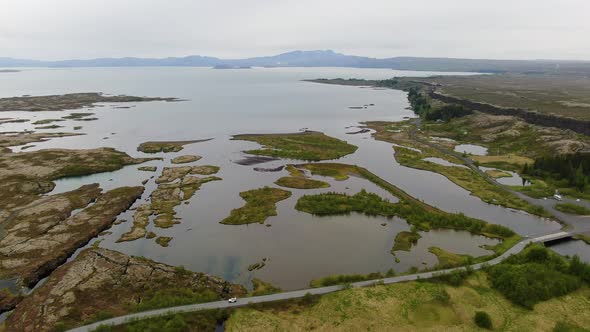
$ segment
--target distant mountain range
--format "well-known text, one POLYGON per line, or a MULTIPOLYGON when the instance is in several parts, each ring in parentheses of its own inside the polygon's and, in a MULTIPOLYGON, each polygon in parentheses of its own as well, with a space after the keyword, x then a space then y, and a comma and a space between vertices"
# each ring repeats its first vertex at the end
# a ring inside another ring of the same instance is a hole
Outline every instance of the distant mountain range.
POLYGON ((133 57, 117 58, 102 58, 83 60, 71 60, 49 61, 7 58, 0 57, 0 67, 130 67, 153 66, 180 66, 230 68, 237 67, 343 67, 368 68, 388 68, 400 70, 443 71, 484 72, 488 73, 509 72, 541 73, 552 72, 590 72, 590 61, 542 60, 501 60, 479 59, 435 58, 409 57, 375 58, 340 54, 330 50, 316 50, 312 51, 294 51, 272 56, 257 57, 241 59, 222 59, 214 57, 198 56, 159 58, 137 58, 133 57))

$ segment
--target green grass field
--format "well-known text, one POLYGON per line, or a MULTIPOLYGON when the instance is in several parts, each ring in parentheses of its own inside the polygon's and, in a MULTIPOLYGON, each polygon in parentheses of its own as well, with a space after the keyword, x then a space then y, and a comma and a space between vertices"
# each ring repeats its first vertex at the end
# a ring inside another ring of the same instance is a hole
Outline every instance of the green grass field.
POLYGON ((575 327, 590 327, 590 289, 585 287, 567 295, 540 303, 530 310, 512 304, 501 294, 491 288, 485 273, 477 272, 467 279, 465 283, 459 287, 453 287, 441 283, 427 282, 412 282, 355 289, 350 289, 320 297, 317 303, 305 306, 298 304, 289 305, 284 303, 275 308, 247 308, 239 309, 231 315, 226 324, 227 331, 391 331, 479 331, 473 320, 476 311, 486 311, 491 317, 495 331, 553 331, 557 324, 569 324, 575 327))

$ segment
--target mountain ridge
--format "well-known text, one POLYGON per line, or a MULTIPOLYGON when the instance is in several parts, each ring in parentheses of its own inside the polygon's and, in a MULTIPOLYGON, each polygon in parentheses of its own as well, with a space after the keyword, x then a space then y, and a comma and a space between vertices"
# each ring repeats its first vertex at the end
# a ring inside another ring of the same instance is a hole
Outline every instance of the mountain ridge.
POLYGON ((240 59, 224 59, 216 57, 193 55, 181 57, 152 58, 132 57, 60 60, 52 61, 0 57, 0 67, 127 67, 160 66, 213 67, 343 67, 366 68, 385 68, 401 70, 448 71, 480 72, 489 73, 514 72, 532 73, 561 72, 573 72, 581 70, 585 72, 590 72, 590 61, 562 60, 510 60, 476 59, 433 57, 416 57, 404 56, 385 58, 379 58, 351 55, 347 55, 329 50, 314 50, 308 51, 296 50, 275 55, 255 57, 240 59))

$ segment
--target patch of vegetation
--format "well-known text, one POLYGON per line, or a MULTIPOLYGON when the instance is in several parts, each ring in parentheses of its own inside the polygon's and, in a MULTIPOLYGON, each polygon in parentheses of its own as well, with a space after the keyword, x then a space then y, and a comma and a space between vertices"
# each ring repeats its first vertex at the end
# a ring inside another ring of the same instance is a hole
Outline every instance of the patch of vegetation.
POLYGON ((454 104, 444 105, 444 106, 431 109, 424 114, 423 118, 428 121, 435 121, 439 120, 447 122, 454 118, 458 118, 473 114, 473 110, 465 109, 463 106, 454 104))
POLYGON ((281 292, 283 290, 280 288, 276 287, 269 283, 268 283, 256 278, 252 279, 253 288, 252 292, 249 293, 250 296, 257 296, 268 295, 281 292))
POLYGON ((35 127, 35 130, 52 129, 62 128, 64 126, 56 125, 45 125, 47 126, 43 126, 35 127))
POLYGON ((431 106, 429 97, 418 88, 417 87, 413 87, 409 89, 407 97, 412 109, 415 113, 421 117, 430 111, 432 107, 431 106))
POLYGON ((524 251, 507 259, 500 264, 490 267, 486 270, 489 275, 492 286, 503 294, 511 301, 526 308, 532 309, 537 303, 570 293, 581 287, 583 282, 590 283, 590 265, 581 262, 577 256, 571 259, 567 259, 552 252, 540 245, 532 245, 524 251))
POLYGON ((317 132, 308 132, 285 134, 236 135, 232 139, 251 141, 264 145, 262 149, 244 151, 249 154, 260 155, 279 158, 284 158, 314 161, 336 159, 355 152, 358 148, 343 141, 317 132))
POLYGON ((474 274, 474 270, 468 266, 464 269, 458 269, 453 271, 449 273, 445 273, 439 274, 432 278, 426 282, 441 282, 449 285, 454 287, 458 287, 464 284, 467 279, 474 274))
POLYGON ((297 210, 320 216, 327 215, 348 214, 352 212, 362 213, 373 216, 384 216, 390 218, 398 214, 397 205, 388 201, 373 193, 366 192, 364 189, 352 196, 333 192, 313 195, 304 195, 298 201, 295 207, 297 210))
POLYGON ((526 164, 531 164, 535 161, 532 159, 527 157, 511 154, 504 155, 481 155, 483 156, 475 155, 471 156, 470 158, 481 165, 491 167, 510 170, 516 171, 520 171, 522 167, 526 164))
POLYGON ((275 183, 276 184, 283 187, 299 189, 310 189, 325 188, 330 187, 329 183, 322 181, 310 179, 300 176, 295 177, 282 177, 278 179, 275 183))
POLYGON ((222 309, 217 309, 186 313, 179 313, 171 315, 154 317, 148 319, 131 321, 123 325, 117 326, 112 326, 102 325, 93 331, 96 332, 174 332, 197 331, 214 331, 218 325, 229 317, 230 311, 222 309))
POLYGON ((157 169, 157 167, 155 166, 141 166, 137 168, 139 169, 137 170, 151 172, 155 172, 157 169))
POLYGON ((572 203, 559 203, 555 205, 555 209, 565 213, 580 215, 590 215, 590 209, 587 208, 583 206, 572 203))
POLYGON ((200 160, 201 158, 200 156, 192 155, 185 155, 183 156, 179 156, 172 159, 171 162, 173 164, 180 164, 194 162, 200 160))
POLYGON ((572 237, 577 240, 580 240, 590 245, 590 236, 582 234, 576 234, 576 235, 572 237))
POLYGON ((313 163, 315 164, 296 165, 299 167, 309 170, 313 175, 317 175, 331 177, 338 181, 342 181, 348 179, 349 174, 357 172, 355 166, 348 165, 344 164, 334 163, 313 163))
POLYGON ((66 121, 63 119, 44 119, 42 120, 38 120, 32 123, 34 125, 44 125, 49 124, 53 122, 57 122, 66 121))
POLYGON ((450 252, 438 247, 430 247, 429 252, 433 254, 437 257, 438 261, 436 268, 439 269, 443 269, 461 266, 472 264, 474 260, 472 256, 468 255, 462 255, 450 252))
POLYGON ((309 285, 314 288, 329 286, 335 285, 348 284, 361 281, 381 279, 395 276, 395 273, 392 269, 384 274, 380 272, 371 273, 367 274, 351 274, 333 275, 312 280, 309 285))
POLYGON ((220 167, 211 165, 203 165, 201 166, 193 166, 191 169, 190 174, 209 175, 217 173, 220 169, 220 167))
POLYGON ((172 307, 176 306, 189 304, 210 302, 219 300, 219 295, 209 288, 196 289, 184 287, 175 287, 169 283, 166 287, 154 287, 146 290, 142 295, 142 300, 141 302, 130 307, 130 311, 137 312, 145 311, 153 309, 172 307))
POLYGON ((73 113, 68 114, 70 115, 64 116, 61 118, 64 119, 79 120, 93 115, 96 113, 86 112, 75 112, 73 113))
POLYGON ((285 170, 290 173, 288 174, 292 177, 301 177, 305 176, 305 174, 293 164, 288 164, 287 166, 286 164, 285 170))
POLYGON ((590 330, 590 329, 582 328, 577 325, 570 322, 558 321, 552 331, 553 332, 589 332, 590 330))
POLYGON ((170 242, 173 239, 170 237, 164 236, 160 236, 156 238, 155 242, 161 246, 164 247, 168 247, 170 242))
POLYGON ((142 143, 138 146, 137 150, 141 152, 148 153, 155 153, 164 152, 162 153, 177 152, 183 150, 184 146, 189 144, 207 141, 209 140, 191 140, 189 141, 151 141, 142 143))
POLYGON ((512 175, 511 174, 504 171, 493 169, 491 170, 487 170, 484 172, 488 175, 493 178, 499 178, 512 177, 512 175))
POLYGON ((395 252, 400 250, 405 251, 410 251, 412 246, 416 244, 421 237, 421 235, 416 232, 401 231, 397 234, 395 238, 394 244, 391 251, 393 255, 395 252))
POLYGON ((254 223, 258 223, 263 224, 268 217, 277 215, 276 208, 276 203, 291 197, 291 192, 277 188, 266 187, 242 192, 239 195, 247 202, 244 206, 240 208, 232 210, 229 217, 224 219, 219 223, 231 225, 238 225, 254 223))
POLYGON ((492 321, 490 316, 487 312, 481 311, 477 311, 475 314, 474 319, 474 323, 479 327, 485 329, 492 330, 493 326, 492 321))
POLYGON ((522 174, 541 178, 545 180, 550 179, 555 182, 565 181, 568 187, 572 187, 576 189, 580 192, 585 192, 590 182, 590 153, 577 153, 558 156, 552 156, 536 158, 533 165, 525 164, 522 170, 522 174))

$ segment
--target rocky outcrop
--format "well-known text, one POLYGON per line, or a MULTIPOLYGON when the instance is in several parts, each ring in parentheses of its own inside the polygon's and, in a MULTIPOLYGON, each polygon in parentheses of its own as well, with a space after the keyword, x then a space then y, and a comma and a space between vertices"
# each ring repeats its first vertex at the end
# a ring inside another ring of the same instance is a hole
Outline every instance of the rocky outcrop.
POLYGON ((477 102, 459 98, 439 93, 434 91, 430 91, 429 94, 431 98, 447 103, 459 104, 468 109, 475 110, 494 115, 507 115, 519 117, 528 123, 541 126, 552 127, 563 129, 568 129, 581 134, 590 135, 590 121, 587 121, 547 114, 537 112, 518 108, 506 108, 495 106, 490 104, 477 102))
POLYGON ((138 257, 129 256, 119 252, 100 248, 91 248, 84 251, 74 260, 62 266, 51 275, 46 282, 21 302, 6 320, 6 331, 33 332, 52 331, 58 323, 64 328, 70 328, 81 325, 86 321, 95 317, 99 313, 117 316, 137 309, 160 296, 183 296, 180 294, 203 294, 203 300, 212 300, 245 294, 245 290, 242 286, 230 283, 220 278, 201 273, 197 273, 138 257))
POLYGON ((0 112, 7 111, 28 111, 32 112, 39 111, 59 111, 77 109, 88 107, 94 107, 96 103, 110 103, 133 102, 156 101, 179 101, 175 98, 143 97, 119 95, 115 96, 104 95, 101 93, 72 93, 70 94, 39 96, 28 96, 4 98, 0 98, 0 112))
POLYGON ((111 225, 119 214, 128 209, 143 192, 144 187, 121 187, 102 194, 97 184, 82 186, 77 190, 62 194, 50 196, 36 201, 15 212, 4 227, 5 236, 0 240, 0 277, 5 278, 18 278, 24 286, 32 286, 59 266, 80 247, 111 225), (85 208, 75 214, 71 212, 81 208, 85 208), (87 206, 90 202, 95 200, 94 204, 87 206))
POLYGON ((193 155, 182 155, 184 156, 179 156, 172 159, 171 162, 173 164, 181 164, 194 162, 199 160, 203 157, 199 156, 193 155))
MULTIPOLYGON (((79 176, 117 170, 127 165, 140 163, 153 159, 149 158, 133 158, 123 152, 118 151, 112 148, 97 148, 84 150, 52 149, 15 153, 0 153, 0 223, 3 219, 2 211, 11 211, 31 203, 35 200, 40 198, 40 195, 51 191, 55 185, 52 181, 56 179, 72 176, 79 176)), ((26 137, 29 135, 20 133, 16 136, 26 137)), ((2 143, 0 138, 0 148, 2 143)))
MULTIPOLYGON (((217 166, 205 165, 203 166, 193 166, 165 167, 160 176, 154 181, 159 186, 150 194, 150 203, 140 205, 135 212, 133 216, 133 226, 129 231, 121 235, 117 242, 131 241, 146 237, 150 234, 146 229, 149 224, 151 216, 155 216, 153 220, 154 225, 159 228, 169 228, 180 222, 176 218, 175 207, 183 202, 187 202, 204 183, 221 180, 221 178, 213 176, 200 177, 189 175, 192 174, 214 174, 220 169, 217 166)), ((165 243, 160 240, 159 244, 165 243)))

